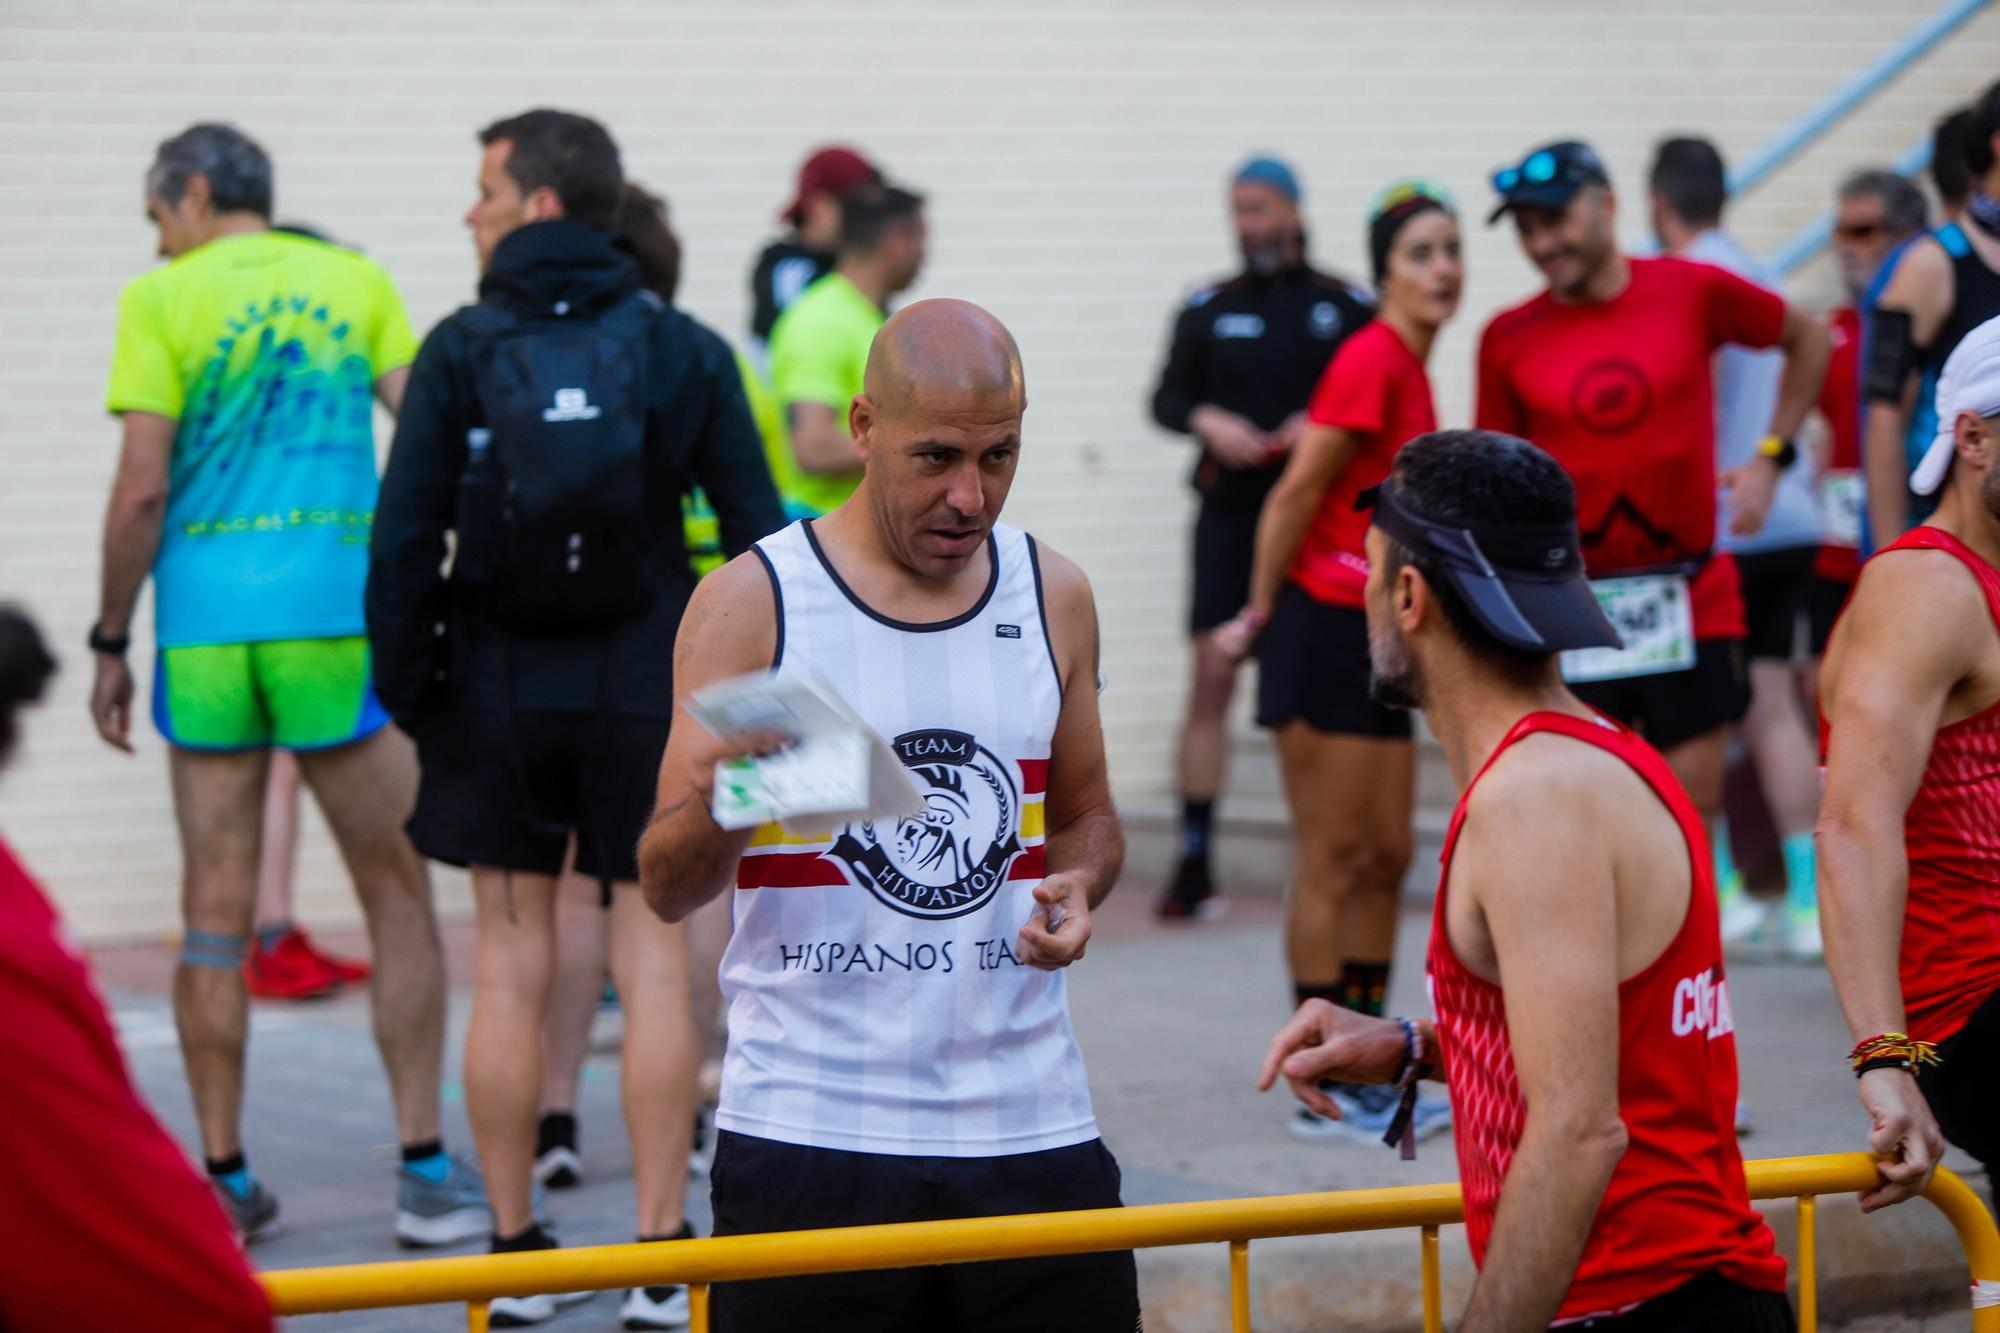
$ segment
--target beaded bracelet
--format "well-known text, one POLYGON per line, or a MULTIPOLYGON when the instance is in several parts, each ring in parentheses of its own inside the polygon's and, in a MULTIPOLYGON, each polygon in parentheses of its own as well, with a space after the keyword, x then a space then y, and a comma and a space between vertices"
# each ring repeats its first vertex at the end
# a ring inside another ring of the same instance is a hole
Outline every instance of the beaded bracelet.
POLYGON ((1848 1059, 1858 1076, 1872 1068, 1902 1066, 1913 1070, 1918 1066, 1939 1064, 1940 1060, 1934 1043, 1914 1040, 1902 1032, 1886 1032, 1860 1042, 1849 1052, 1848 1059))

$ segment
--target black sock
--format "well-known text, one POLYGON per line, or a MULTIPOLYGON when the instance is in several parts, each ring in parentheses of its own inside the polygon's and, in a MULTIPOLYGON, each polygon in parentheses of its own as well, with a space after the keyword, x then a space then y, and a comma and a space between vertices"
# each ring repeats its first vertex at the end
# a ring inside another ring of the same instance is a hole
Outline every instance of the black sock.
POLYGON ((1340 981, 1340 996, 1335 1002, 1345 1008, 1374 1017, 1384 1017, 1390 965, 1388 961, 1362 961, 1348 960, 1343 966, 1340 981))
POLYGON ((638 1234, 636 1238, 639 1243, 650 1243, 692 1239, 695 1235, 691 1222, 684 1219, 677 1231, 667 1235, 654 1235, 638 1234))
POLYGON ((539 1222, 535 1222, 513 1237, 503 1237, 496 1233, 492 1234, 490 1252, 495 1253, 529 1252, 557 1248, 557 1241, 542 1228, 539 1222))
POLYGON ((1315 998, 1325 999, 1337 1006, 1341 1004, 1342 989, 1338 983, 1295 983, 1293 987, 1295 1007, 1315 998))
POLYGON ((226 1158, 204 1158, 206 1168, 209 1175, 214 1176, 225 1175, 245 1170, 247 1165, 244 1154, 240 1150, 226 1158))
POLYGON ((577 1124, 575 1112, 567 1110, 543 1112, 538 1122, 536 1156, 541 1156, 558 1147, 575 1151, 577 1147, 577 1124))
MULTIPOLYGON (((670 1235, 664 1236, 639 1234, 637 1238, 639 1243, 650 1243, 692 1239, 695 1234, 690 1222, 684 1219, 678 1231, 670 1235)), ((664 1301, 674 1292, 679 1289, 679 1284, 659 1284, 644 1287, 648 1298, 654 1301, 664 1301)))
POLYGON ((435 1136, 427 1140, 403 1144, 400 1150, 402 1160, 405 1164, 424 1160, 443 1154, 444 1149, 441 1137, 435 1136))
POLYGON ((1181 849, 1184 859, 1197 862, 1206 868, 1209 858, 1210 833, 1215 803, 1213 798, 1199 800, 1184 799, 1182 803, 1181 836, 1181 849))

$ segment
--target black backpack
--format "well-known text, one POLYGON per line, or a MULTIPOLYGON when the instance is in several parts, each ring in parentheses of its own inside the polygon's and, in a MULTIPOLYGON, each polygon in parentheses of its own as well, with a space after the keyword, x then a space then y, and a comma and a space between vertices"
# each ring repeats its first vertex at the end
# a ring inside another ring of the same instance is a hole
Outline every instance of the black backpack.
POLYGON ((646 479, 647 360, 652 328, 664 307, 655 295, 641 290, 594 319, 570 317, 562 304, 544 319, 522 319, 488 304, 469 307, 461 314, 470 341, 478 408, 485 425, 469 430, 467 467, 460 480, 454 578, 479 588, 486 613, 507 628, 529 634, 582 630, 629 618, 647 605, 655 517, 649 509, 646 479))

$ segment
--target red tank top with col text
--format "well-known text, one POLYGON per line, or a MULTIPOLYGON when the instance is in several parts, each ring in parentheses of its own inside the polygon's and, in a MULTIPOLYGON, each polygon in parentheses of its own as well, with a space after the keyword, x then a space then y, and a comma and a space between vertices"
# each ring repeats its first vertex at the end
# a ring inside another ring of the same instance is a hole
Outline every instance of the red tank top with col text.
MULTIPOLYGON (((1905 817, 1908 888, 1900 956, 1900 973, 1909 1035, 1937 1043, 1958 1032, 1984 1001, 2000 989, 2000 702, 1937 731, 1923 776, 1905 817)), ((1958 558, 1978 580, 1996 625, 2000 629, 2000 572, 1957 538, 1937 527, 1919 526, 1877 554, 1877 560, 1899 550, 1939 550, 1958 558)))
MULTIPOLYGON (((1738 1080, 1732 1017, 1722 962, 1711 860, 1699 816, 1659 754, 1633 733, 1609 722, 1540 711, 1517 722, 1481 771, 1481 777, 1508 748, 1531 735, 1550 732, 1605 749, 1633 768, 1676 820, 1688 848, 1692 892, 1680 932, 1654 962, 1619 985, 1619 1102, 1630 1143, 1604 1192, 1558 1320, 1626 1310, 1711 1271, 1757 1290, 1782 1291, 1786 1271, 1768 1227, 1749 1203, 1733 1124, 1738 1080)), ((1483 1265, 1503 1184, 1525 1128, 1527 1110, 1510 1050, 1504 991, 1466 968, 1450 945, 1446 908, 1452 858, 1477 776, 1461 798, 1448 830, 1427 963, 1437 1027, 1448 1072, 1468 1236, 1475 1262, 1483 1265)))

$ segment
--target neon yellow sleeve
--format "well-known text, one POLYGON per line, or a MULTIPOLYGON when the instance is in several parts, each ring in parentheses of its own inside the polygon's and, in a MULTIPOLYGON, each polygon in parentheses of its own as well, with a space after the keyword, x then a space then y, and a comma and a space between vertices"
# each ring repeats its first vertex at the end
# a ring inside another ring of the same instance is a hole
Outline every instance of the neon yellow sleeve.
POLYGON ((158 315, 150 275, 128 282, 121 295, 106 407, 111 412, 143 411, 178 419, 184 406, 185 386, 174 353, 158 315))
POLYGON ((401 299, 392 279, 384 267, 364 260, 371 271, 375 286, 373 305, 379 312, 373 344, 370 350, 370 363, 376 377, 411 364, 414 360, 418 347, 401 299))

